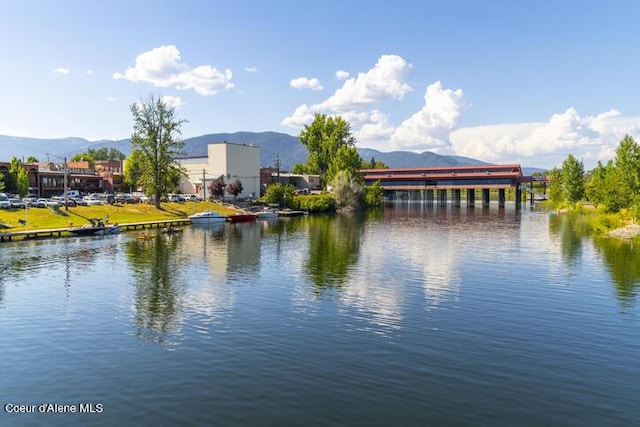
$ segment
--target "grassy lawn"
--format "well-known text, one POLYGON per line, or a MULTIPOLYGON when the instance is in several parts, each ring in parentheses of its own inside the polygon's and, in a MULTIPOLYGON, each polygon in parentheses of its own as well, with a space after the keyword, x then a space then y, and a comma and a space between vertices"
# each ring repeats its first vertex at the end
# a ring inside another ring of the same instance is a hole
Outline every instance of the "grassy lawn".
POLYGON ((103 219, 108 215, 110 224, 119 223, 127 223, 185 218, 192 214, 207 210, 215 210, 227 216, 238 212, 233 206, 225 205, 215 202, 188 202, 184 203, 162 203, 162 210, 157 210, 153 204, 136 204, 69 207, 68 212, 62 207, 57 212, 50 208, 28 208, 28 212, 24 209, 0 209, 0 223, 9 227, 0 230, 1 231, 21 231, 27 229, 31 230, 40 229, 63 228, 69 227, 71 222, 74 226, 80 226, 89 223, 89 219, 94 218, 103 219), (27 221, 27 224, 20 224, 19 220, 27 221))

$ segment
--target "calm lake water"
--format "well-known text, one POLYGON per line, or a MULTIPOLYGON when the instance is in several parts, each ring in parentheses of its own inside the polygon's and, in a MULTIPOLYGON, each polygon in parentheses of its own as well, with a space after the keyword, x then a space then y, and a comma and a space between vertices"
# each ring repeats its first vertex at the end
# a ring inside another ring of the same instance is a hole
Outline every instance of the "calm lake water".
POLYGON ((314 216, 256 223, 184 228, 184 233, 141 240, 133 232, 114 236, 5 243, 0 245, 1 425, 88 425, 345 426, 522 425, 627 426, 640 424, 640 248, 614 240, 581 236, 580 220, 525 210, 448 208, 403 204, 364 216, 314 216), (38 413, 55 408, 49 402, 79 413, 38 413), (36 413, 14 413, 11 405, 26 405, 36 413))

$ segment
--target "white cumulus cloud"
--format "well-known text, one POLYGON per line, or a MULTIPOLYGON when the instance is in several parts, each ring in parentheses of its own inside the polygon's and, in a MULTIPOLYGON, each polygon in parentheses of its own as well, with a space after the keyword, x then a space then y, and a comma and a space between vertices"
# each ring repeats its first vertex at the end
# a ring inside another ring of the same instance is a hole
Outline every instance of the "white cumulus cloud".
POLYGON ((232 77, 232 72, 228 69, 221 71, 210 65, 201 65, 193 68, 182 62, 180 53, 174 45, 165 45, 137 55, 134 67, 129 67, 124 74, 120 73, 113 73, 113 79, 124 79, 134 82, 145 82, 150 83, 157 87, 170 87, 181 90, 187 90, 191 89, 202 96, 214 95, 220 91, 233 88, 232 77))
POLYGON ((66 67, 57 67, 52 70, 55 73, 66 75, 70 74, 70 68, 66 67))
POLYGON ((491 125, 462 128, 452 131, 449 136, 453 153, 496 163, 509 163, 514 162, 534 166, 549 168, 560 166, 569 153, 583 160, 586 168, 594 167, 598 160, 606 162, 614 157, 616 148, 625 134, 630 134, 637 140, 640 130, 640 117, 623 117, 619 112, 612 110, 593 116, 582 116, 573 108, 568 108, 564 113, 552 115, 548 121, 542 122, 491 125))
POLYGON ((359 73, 357 77, 348 78, 342 87, 337 90, 330 98, 320 104, 321 108, 338 112, 372 105, 389 100, 400 100, 413 88, 404 81, 413 66, 398 55, 382 55, 374 67, 365 73, 359 73))
POLYGON ((347 71, 341 70, 339 70, 335 72, 335 75, 338 80, 344 80, 350 77, 350 73, 347 71))
POLYGON ((315 91, 319 91, 324 89, 321 83, 318 78, 312 78, 301 77, 290 80, 290 86, 297 89, 309 89, 315 91))
POLYGON ((247 72, 251 72, 251 73, 259 71, 258 70, 256 66, 252 66, 250 67, 245 67, 244 71, 245 70, 247 72))
POLYGON ((162 99, 163 102, 170 107, 179 108, 185 104, 181 98, 180 97, 170 96, 163 96, 162 99))
POLYGON ((324 101, 318 104, 310 105, 305 104, 297 107, 293 114, 283 119, 282 124, 291 127, 301 127, 312 122, 314 113, 337 114, 348 120, 355 117, 357 121, 354 125, 371 123, 372 112, 376 105, 385 101, 400 100, 413 88, 404 81, 413 66, 397 55, 383 55, 378 60, 374 67, 364 73, 359 73, 357 77, 353 77, 346 80, 341 88, 324 101))
POLYGON ((449 145, 449 132, 456 126, 462 111, 465 106, 462 90, 443 89, 440 80, 427 87, 424 97, 425 104, 422 109, 400 124, 395 130, 391 138, 392 146, 396 149, 407 149, 429 151, 448 151, 449 145))
POLYGON ((416 113, 403 117, 393 117, 383 110, 389 101, 402 101, 405 94, 414 89, 407 83, 407 77, 413 66, 401 57, 394 55, 382 55, 372 68, 353 77, 342 71, 336 72, 336 79, 345 78, 343 85, 321 103, 301 105, 282 121, 283 125, 300 128, 311 123, 316 113, 339 115, 349 122, 358 146, 377 149, 383 151, 401 150, 419 152, 429 151, 464 156, 495 163, 519 163, 525 166, 548 168, 561 165, 569 153, 583 160, 586 168, 592 168, 598 160, 606 162, 614 157, 616 149, 624 135, 629 134, 640 142, 640 116, 626 116, 614 109, 592 116, 582 115, 574 108, 551 115, 547 121, 501 124, 491 124, 461 128, 459 123, 469 105, 464 98, 462 89, 445 88, 439 80, 426 87, 423 106, 416 113))

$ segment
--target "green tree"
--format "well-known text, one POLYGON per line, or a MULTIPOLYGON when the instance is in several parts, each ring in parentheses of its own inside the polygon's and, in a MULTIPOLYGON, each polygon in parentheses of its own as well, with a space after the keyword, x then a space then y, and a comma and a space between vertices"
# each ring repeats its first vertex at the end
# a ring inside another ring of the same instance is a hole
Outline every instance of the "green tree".
POLYGON ((291 185, 283 185, 279 183, 273 183, 267 187, 265 194, 262 198, 263 201, 270 204, 277 204, 280 206, 288 206, 293 203, 295 191, 295 187, 291 185))
POLYGON ((5 187, 4 174, 0 173, 0 191, 4 190, 5 187))
POLYGON ((615 163, 615 167, 618 168, 624 184, 631 200, 636 195, 640 194, 640 148, 630 135, 625 135, 618 147, 616 151, 615 163))
POLYGON ((79 153, 71 157, 70 161, 73 162, 78 162, 85 161, 89 162, 89 163, 92 168, 95 167, 95 160, 96 160, 91 154, 87 153, 79 153))
MULTIPOLYGON (((307 149, 309 154, 307 160, 307 169, 308 173, 317 173, 324 182, 330 182, 327 176, 333 162, 337 160, 337 154, 341 147, 355 147, 355 139, 351 132, 350 124, 340 116, 330 117, 324 114, 316 113, 314 120, 310 125, 305 125, 299 136, 300 141, 307 149)), ((342 156, 347 158, 340 160, 350 165, 350 160, 353 155, 350 151, 342 150, 342 156)), ((336 166, 331 169, 333 177, 338 169, 336 166)), ((357 168, 361 166, 361 161, 359 161, 357 168)))
POLYGON ((564 198, 562 182, 562 175, 561 170, 557 168, 553 168, 549 174, 549 201, 556 203, 560 203, 564 201, 564 198))
POLYGON ((562 178, 562 188, 564 200, 572 204, 576 203, 584 198, 585 187, 584 178, 584 168, 582 162, 580 162, 570 153, 567 158, 563 163, 561 172, 562 178))
POLYGON ((8 173, 8 182, 5 184, 7 191, 17 194, 21 196, 26 196, 28 193, 28 174, 24 168, 20 159, 13 157, 10 161, 10 165, 8 173))
POLYGON ((139 150, 133 150, 129 156, 124 164, 124 179, 125 185, 129 187, 131 191, 137 190, 141 185, 141 178, 143 170, 143 163, 142 152, 139 150))
POLYGON ((368 162, 364 160, 363 159, 361 168, 364 169, 389 169, 388 165, 381 161, 377 161, 374 157, 371 157, 370 161, 368 162))
POLYGON ((362 177, 359 173, 362 164, 362 160, 355 146, 351 146, 343 145, 337 149, 334 157, 329 166, 326 176, 326 181, 331 182, 338 172, 342 171, 346 171, 355 179, 362 181, 362 177))
POLYGON ((307 166, 304 164, 300 163, 296 163, 293 168, 292 171, 293 174, 306 174, 307 172, 307 166))
POLYGON ((629 195, 622 175, 619 168, 615 167, 613 161, 609 161, 605 169, 605 176, 602 202, 605 212, 611 213, 630 206, 631 200, 629 195))
POLYGON ((184 144, 180 138, 182 125, 188 121, 181 119, 177 119, 174 107, 170 106, 160 99, 151 96, 148 100, 130 106, 134 121, 134 129, 131 139, 131 145, 134 150, 141 150, 142 170, 141 180, 147 192, 153 194, 156 208, 160 209, 160 199, 167 194, 170 184, 168 177, 174 172, 182 170, 175 160, 175 156, 182 154, 181 150, 184 144))
POLYGON ((344 210, 351 211, 359 209, 363 195, 364 190, 360 180, 349 172, 350 171, 342 170, 337 173, 332 182, 332 190, 334 194, 336 205, 339 210, 344 210))
POLYGON ((605 181, 606 179, 606 169, 599 160, 596 168, 592 172, 585 186, 585 193, 589 201, 591 201, 597 208, 602 203, 606 195, 605 181))
POLYGON ((383 200, 384 196, 384 190, 380 181, 376 180, 372 185, 364 187, 364 201, 367 206, 371 207, 375 207, 380 206, 383 200))
POLYGON ((40 161, 34 156, 29 156, 26 161, 26 163, 37 163, 40 161))

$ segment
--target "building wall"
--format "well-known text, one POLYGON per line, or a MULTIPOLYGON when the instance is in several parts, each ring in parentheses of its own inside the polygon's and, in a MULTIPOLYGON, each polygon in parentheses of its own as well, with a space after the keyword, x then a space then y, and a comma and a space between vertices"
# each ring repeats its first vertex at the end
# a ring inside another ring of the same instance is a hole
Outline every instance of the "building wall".
POLYGON ((180 183, 180 192, 187 194, 195 194, 203 198, 202 182, 204 173, 206 187, 212 181, 222 176, 226 184, 233 182, 237 179, 241 181, 243 186, 243 191, 238 197, 242 198, 260 195, 260 148, 257 146, 241 144, 223 143, 209 144, 207 150, 208 156, 178 159, 178 163, 187 170, 187 178, 180 183))
POLYGON ((237 197, 258 197, 260 194, 260 148, 254 145, 238 144, 234 144, 226 143, 210 144, 208 147, 209 163, 211 171, 220 171, 219 175, 223 175, 225 183, 229 184, 237 179, 241 181, 243 186, 243 192, 237 197))
POLYGON ((182 179, 180 183, 180 192, 184 194, 195 194, 201 198, 203 197, 202 190, 203 170, 207 181, 211 179, 207 172, 208 168, 208 157, 196 157, 190 158, 178 159, 178 162, 186 169, 187 177, 182 179))

